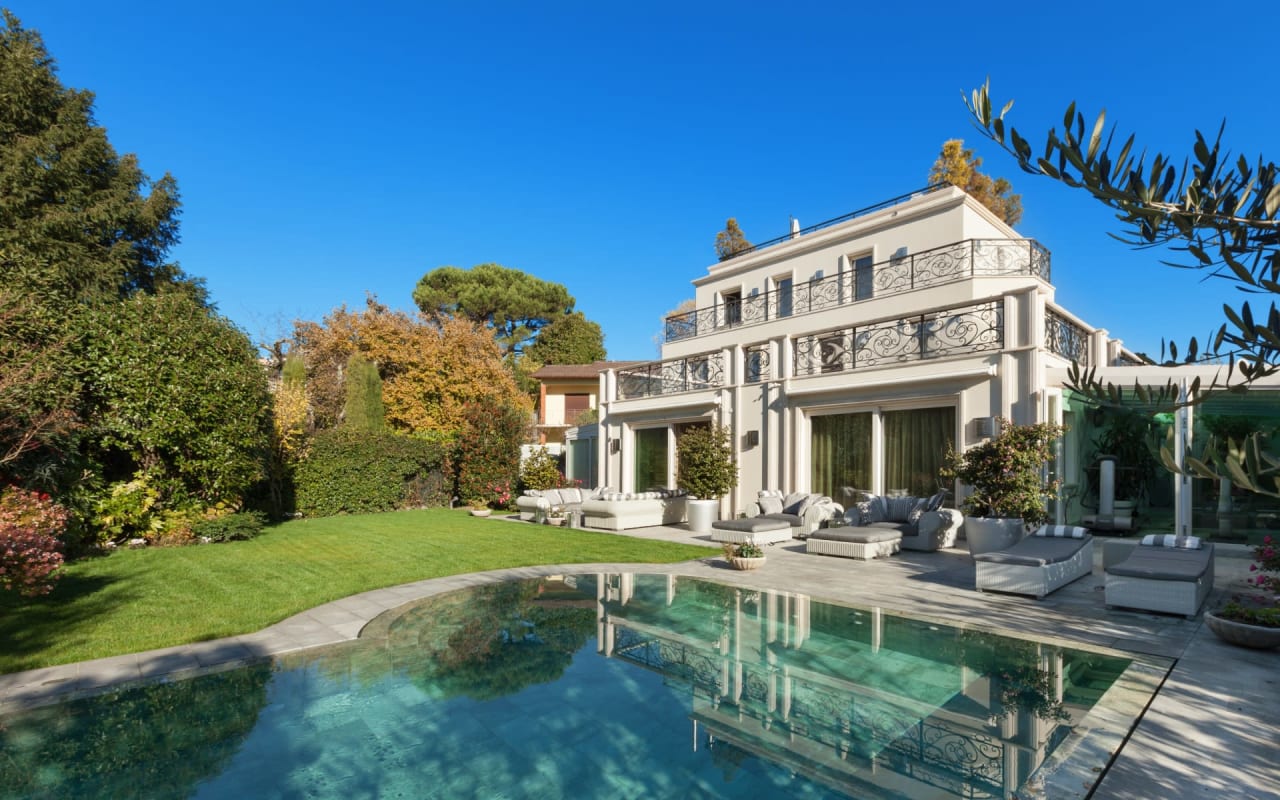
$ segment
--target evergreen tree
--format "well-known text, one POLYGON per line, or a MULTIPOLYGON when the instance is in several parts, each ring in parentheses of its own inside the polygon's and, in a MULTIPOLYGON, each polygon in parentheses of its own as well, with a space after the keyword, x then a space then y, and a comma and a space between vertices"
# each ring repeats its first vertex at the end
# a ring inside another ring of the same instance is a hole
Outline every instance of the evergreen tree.
POLYGON ((1003 177, 994 179, 978 170, 982 164, 982 159, 976 156, 973 150, 963 148, 963 140, 954 139, 944 142, 941 152, 931 168, 928 179, 930 184, 949 183, 961 188, 996 214, 1011 227, 1019 222, 1023 213, 1020 195, 1011 193, 1011 183, 1003 177))
POLYGON ((715 250, 719 261, 725 261, 741 253, 751 251, 754 246, 748 241, 738 225, 735 218, 728 218, 725 229, 717 234, 715 242, 715 250))
POLYGON ((385 412, 382 394, 382 384, 377 365, 369 361, 357 353, 353 353, 348 360, 345 378, 346 398, 344 409, 344 425, 358 430, 379 431, 385 429, 385 412))
POLYGON ((557 318, 540 331, 535 341, 525 349, 524 357, 542 364, 589 364, 606 358, 603 332, 599 324, 588 320, 582 312, 578 311, 557 318))
POLYGON ((117 155, 93 117, 93 93, 64 87, 38 33, 23 28, 18 18, 5 9, 0 37, 0 280, 48 299, 50 304, 127 296, 139 291, 150 293, 178 287, 204 302, 204 288, 164 258, 178 239, 179 194, 175 180, 168 174, 153 182, 141 171, 134 155, 117 155))

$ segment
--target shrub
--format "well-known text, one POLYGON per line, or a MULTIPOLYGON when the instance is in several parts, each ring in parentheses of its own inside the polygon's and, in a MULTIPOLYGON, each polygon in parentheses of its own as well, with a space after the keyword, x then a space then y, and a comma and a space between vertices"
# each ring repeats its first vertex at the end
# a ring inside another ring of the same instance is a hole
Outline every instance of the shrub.
POLYGON ((339 428, 318 434, 314 439, 306 459, 298 465, 295 475, 298 510, 307 516, 326 516, 344 513, 369 513, 393 510, 414 505, 447 505, 448 494, 430 489, 444 486, 443 477, 431 477, 443 471, 444 453, 439 444, 399 435, 339 428))
POLYGON ((0 492, 0 589, 17 592, 25 596, 36 596, 51 591, 58 576, 57 570, 63 565, 62 544, 58 538, 66 529, 68 513, 45 494, 10 487, 0 492))
POLYGON ((525 413, 517 406, 474 403, 468 406, 465 413, 465 426, 456 448, 458 496, 462 498, 491 498, 494 494, 493 487, 501 485, 509 486, 514 483, 519 471, 520 449, 529 421, 525 413))
POLYGON ((200 521, 191 526, 192 535, 214 542, 222 542, 253 539, 261 533, 266 520, 264 513, 253 511, 235 513, 200 521))
POLYGON ((679 486, 697 499, 717 499, 730 491, 737 485, 738 477, 730 443, 730 433, 726 427, 699 425, 688 428, 680 437, 677 443, 677 481, 679 486))
POLYGON ((545 490, 562 486, 565 477, 561 472, 556 458, 550 454, 545 447, 540 447, 531 453, 521 464, 520 479, 523 488, 529 490, 545 490))

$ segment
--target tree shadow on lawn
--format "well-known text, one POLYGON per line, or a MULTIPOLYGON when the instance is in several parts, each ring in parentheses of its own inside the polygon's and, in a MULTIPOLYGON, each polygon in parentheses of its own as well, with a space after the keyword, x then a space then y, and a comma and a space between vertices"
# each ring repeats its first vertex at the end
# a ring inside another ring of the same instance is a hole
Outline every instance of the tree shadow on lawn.
POLYGON ((64 575, 50 594, 33 598, 24 598, 10 592, 0 593, 0 641, 5 643, 0 650, 0 675, 50 665, 42 655, 48 652, 51 658, 64 663, 75 658, 58 658, 53 651, 57 643, 81 638, 81 632, 101 622, 108 611, 133 599, 134 593, 120 586, 108 591, 120 579, 104 576, 64 575))

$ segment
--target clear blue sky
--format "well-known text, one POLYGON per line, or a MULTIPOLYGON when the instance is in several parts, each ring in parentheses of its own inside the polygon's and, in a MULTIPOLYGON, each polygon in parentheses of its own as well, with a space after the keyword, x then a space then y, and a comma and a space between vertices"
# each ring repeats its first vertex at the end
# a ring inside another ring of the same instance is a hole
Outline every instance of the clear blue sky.
POLYGON ((1273 2, 1008 4, 852 3, 615 3, 231 2, 209 3, 71 0, 9 0, 24 25, 41 31, 67 85, 97 93, 97 115, 118 151, 136 153, 149 175, 174 174, 183 195, 182 242, 172 254, 189 273, 205 277, 218 308, 258 340, 282 334, 294 318, 318 319, 338 304, 361 305, 367 291, 394 307, 412 309, 411 290, 424 273, 439 266, 495 262, 567 285, 585 315, 603 325, 610 358, 653 359, 663 314, 693 293, 689 283, 713 263, 713 238, 731 215, 755 242, 784 234, 792 214, 806 226, 921 187, 944 139, 961 137, 985 159, 985 171, 1011 178, 1027 209, 1019 230, 1050 248, 1058 302, 1136 349, 1157 355, 1162 337, 1202 336, 1222 322, 1221 303, 1243 299, 1228 283, 1160 265, 1161 252, 1132 251, 1108 237, 1112 216, 1095 202, 1048 179, 1026 176, 972 128, 960 96, 990 76, 996 99, 1016 99, 1011 121, 1038 147, 1072 99, 1091 117, 1099 108, 1151 149, 1189 153, 1194 129, 1214 131, 1225 118, 1232 153, 1277 159, 1280 106, 1271 94, 1279 6, 1273 2))

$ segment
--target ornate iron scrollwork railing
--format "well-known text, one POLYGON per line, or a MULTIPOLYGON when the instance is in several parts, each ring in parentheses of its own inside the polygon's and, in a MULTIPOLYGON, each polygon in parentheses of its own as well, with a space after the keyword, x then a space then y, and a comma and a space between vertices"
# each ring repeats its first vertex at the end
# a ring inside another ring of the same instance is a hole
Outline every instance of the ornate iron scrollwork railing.
POLYGON ((618 391, 620 399, 631 399, 718 388, 724 385, 724 355, 718 351, 683 358, 637 365, 620 370, 618 374, 618 391))
POLYGON ((937 312, 810 334, 795 339, 795 373, 800 376, 815 375, 985 351, 1000 350, 1004 347, 1003 305, 999 300, 987 303, 958 307, 937 312))
POLYGON ((1071 360, 1086 368, 1089 364, 1089 336, 1085 329, 1050 308, 1045 308, 1045 342, 1047 349, 1054 353, 1071 360))
POLYGON ((1031 276, 1050 281, 1050 254, 1034 240, 1002 239, 983 239, 963 241, 913 254, 898 256, 867 267, 732 299, 722 304, 673 315, 665 320, 664 335, 667 342, 677 341, 733 327, 759 324, 781 318, 812 313, 851 303, 948 283, 976 276, 1031 276))
POLYGON ((771 369, 771 353, 769 344, 761 344, 744 347, 744 383, 757 383, 769 380, 772 376, 771 369))

